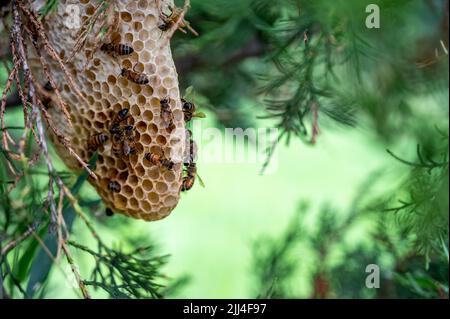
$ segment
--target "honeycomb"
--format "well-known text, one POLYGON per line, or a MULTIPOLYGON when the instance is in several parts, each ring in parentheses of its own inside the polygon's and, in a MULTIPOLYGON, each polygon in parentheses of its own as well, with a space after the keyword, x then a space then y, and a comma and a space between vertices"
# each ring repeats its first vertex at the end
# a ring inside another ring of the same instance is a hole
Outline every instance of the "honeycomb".
MULTIPOLYGON (((158 1, 150 0, 117 0, 115 6, 117 29, 104 39, 104 43, 120 43, 130 47, 135 51, 128 55, 109 54, 99 49, 99 39, 95 36, 97 25, 83 47, 65 66, 75 80, 83 96, 78 96, 71 87, 61 67, 49 56, 43 55, 46 62, 70 114, 71 124, 66 120, 54 97, 47 106, 56 128, 67 137, 76 153, 87 163, 94 151, 88 147, 88 139, 100 133, 109 135, 108 140, 98 148, 98 158, 94 172, 99 179, 89 178, 89 182, 94 186, 108 208, 134 218, 152 221, 161 219, 169 215, 179 201, 183 170, 183 155, 185 151, 185 126, 178 83, 178 77, 171 54, 170 43, 165 33, 158 28, 161 22, 160 12, 156 6, 158 1), (123 109, 128 109, 129 116, 120 125, 132 125, 136 152, 126 156, 115 153, 109 129, 114 117, 123 109), (171 170, 154 164, 144 157, 147 152, 162 154, 176 164, 171 170), (168 98, 173 119, 171 126, 167 127, 162 117, 160 104, 163 98, 168 98), (121 74, 124 68, 145 75, 147 84, 138 84, 121 74), (111 190, 111 183, 116 187, 111 190)), ((68 5, 76 5, 82 23, 94 15, 98 1, 84 0, 76 1, 60 0, 57 11, 49 15, 44 21, 48 38, 62 60, 66 60, 76 43, 78 29, 67 28, 68 5)), ((82 167, 48 128, 48 134, 58 154, 70 169, 80 173, 82 167)), ((33 76, 45 84, 47 79, 35 54, 31 61, 33 76)), ((174 2, 161 0, 161 8, 166 8, 174 2)), ((34 9, 38 9, 42 3, 37 2, 34 9)))

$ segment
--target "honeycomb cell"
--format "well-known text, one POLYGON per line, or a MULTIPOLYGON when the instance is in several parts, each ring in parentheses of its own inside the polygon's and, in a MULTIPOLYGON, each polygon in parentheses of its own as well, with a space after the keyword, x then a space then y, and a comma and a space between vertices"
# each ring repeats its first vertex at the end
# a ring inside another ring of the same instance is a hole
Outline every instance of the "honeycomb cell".
POLYGON ((94 124, 94 129, 95 127, 98 131, 102 132, 100 131, 104 131, 105 126, 104 123, 105 122, 95 121, 94 124))
POLYGON ((148 131, 153 135, 157 134, 158 132, 158 126, 154 123, 150 124, 148 127, 148 131))
POLYGON ((159 72, 158 72, 160 76, 165 77, 169 76, 171 72, 170 71, 171 69, 167 66, 163 64, 164 65, 160 65, 159 70, 159 72))
POLYGON ((142 10, 148 9, 147 8, 148 4, 147 0, 139 0, 138 4, 138 8, 142 10))
POLYGON ((107 80, 108 84, 113 86, 114 85, 115 85, 117 81, 117 77, 113 75, 109 75, 107 78, 107 80))
POLYGON ((122 90, 118 85, 114 85, 116 86, 113 86, 112 91, 114 96, 122 96, 122 90))
POLYGON ((132 85, 132 91, 134 95, 137 95, 141 93, 142 91, 142 86, 134 83, 132 85))
POLYGON ((167 58, 165 55, 158 55, 155 59, 155 63, 159 65, 163 65, 166 64, 167 58))
POLYGON ((130 198, 133 194, 133 190, 130 186, 126 185, 123 187, 122 188, 122 195, 123 193, 126 197, 130 198))
POLYGON ((145 112, 144 110, 143 116, 142 114, 144 120, 148 122, 151 122, 153 119, 153 112, 150 110, 146 110, 145 112))
POLYGON ((145 134, 141 136, 140 141, 145 145, 150 145, 152 142, 152 138, 147 134, 145 134))
POLYGON ((105 156, 104 159, 105 157, 105 164, 109 167, 114 167, 116 163, 116 160, 113 158, 109 156, 105 156))
POLYGON ((93 65, 96 67, 99 67, 101 63, 101 60, 97 58, 96 57, 93 61, 93 65))
POLYGON ((176 205, 177 201, 177 198, 175 196, 169 195, 164 198, 164 204, 167 206, 172 206, 176 205))
MULTIPOLYGON (((149 31, 148 31, 144 29, 139 32, 138 38, 142 41, 144 41, 148 39, 149 37, 149 31)), ((149 56, 151 56, 150 53, 149 56)), ((146 50, 145 52, 147 52, 146 50)))
POLYGON ((149 169, 147 173, 148 173, 148 177, 152 179, 153 180, 155 180, 159 178, 159 168, 155 166, 154 166, 150 169, 149 169))
POLYGON ((174 172, 172 171, 166 171, 163 176, 164 180, 169 183, 171 183, 175 181, 176 177, 174 172))
POLYGON ((139 182, 139 180, 137 176, 135 175, 129 175, 127 181, 128 184, 132 186, 137 186, 139 182))
POLYGON ((127 169, 127 164, 122 159, 118 159, 116 162, 116 164, 119 170, 123 170, 127 169))
POLYGON ((138 177, 143 177, 145 174, 145 168, 141 165, 140 164, 135 167, 135 171, 138 177))
POLYGON ((136 1, 129 1, 129 2, 126 7, 127 12, 128 11, 135 12, 136 10, 136 1))
POLYGON ((101 102, 100 102, 102 98, 102 94, 99 92, 94 92, 93 96, 96 101, 94 104, 94 106, 101 106, 101 102))
POLYGON ((119 209, 123 209, 126 208, 127 204, 127 200, 128 201, 126 197, 120 194, 115 194, 115 201, 114 201, 116 205, 119 209))
POLYGON ((87 115, 89 119, 93 119, 95 116, 95 111, 93 110, 89 110, 87 113, 87 115))
POLYGON ((139 209, 139 201, 135 198, 130 198, 129 203, 129 204, 131 208, 136 210, 139 209))
POLYGON ((87 98, 88 103, 91 105, 93 105, 95 102, 95 100, 93 96, 91 95, 90 94, 87 98))
POLYGON ((134 39, 134 37, 132 33, 126 33, 125 36, 125 42, 130 43, 132 43, 134 39))
POLYGON ((110 90, 109 85, 107 83, 103 82, 101 85, 101 90, 103 94, 108 94, 110 90))
POLYGON ((87 70, 86 69, 85 74, 88 80, 90 80, 92 82, 96 80, 96 74, 93 72, 89 70, 87 70))
POLYGON ((86 7, 85 12, 88 15, 93 15, 95 12, 95 7, 91 5, 90 5, 86 7))
MULTIPOLYGON (((143 26, 142 23, 138 22, 135 22, 133 25, 133 27, 134 31, 138 32, 142 30, 143 26)), ((137 51, 141 51, 144 45, 143 44, 142 42, 142 46, 141 50, 136 49, 137 51)), ((136 45, 136 42, 135 43, 136 45)))
POLYGON ((120 182, 125 182, 127 180, 129 173, 128 171, 126 171, 119 173, 117 176, 117 180, 122 181, 120 182))
POLYGON ((128 101, 124 101, 122 104, 123 108, 131 109, 130 108, 130 103, 128 101))
POLYGON ((173 77, 168 76, 163 79, 162 85, 166 88, 171 88, 175 85, 175 81, 173 77))
POLYGON ((148 39, 145 43, 145 49, 149 50, 150 51, 151 51, 156 48, 156 44, 157 45, 155 41, 148 39))
POLYGON ((155 75, 154 75, 149 78, 150 85, 154 87, 159 87, 161 84, 161 80, 159 76, 155 75))
POLYGON ((111 167, 108 169, 107 176, 108 178, 112 180, 115 180, 117 177, 119 173, 117 169, 113 167, 111 167))
POLYGON ((157 91, 159 96, 163 96, 164 97, 168 95, 168 89, 163 86, 160 86, 157 91))
POLYGON ((134 188, 134 193, 137 199, 142 200, 144 197, 144 192, 142 188, 142 187, 139 186, 134 188))
POLYGON ((155 192, 149 192, 147 195, 148 199, 151 203, 155 204, 159 202, 159 195, 155 192))
POLYGON ((124 22, 128 22, 132 21, 132 15, 128 12, 121 12, 121 15, 120 13, 121 18, 124 22))
POLYGON ((157 182, 155 188, 157 193, 159 193, 161 195, 167 194, 166 193, 168 189, 168 187, 167 183, 163 182, 157 182))
POLYGON ((161 146, 163 146, 167 144, 167 141, 166 137, 162 135, 158 135, 156 139, 156 142, 161 146))
POLYGON ((141 121, 136 124, 136 128, 139 132, 143 133, 147 131, 147 124, 143 121, 141 121))
POLYGON ((143 179, 142 185, 143 189, 147 192, 151 191, 153 188, 153 184, 151 180, 145 179, 144 181, 143 179))
POLYGON ((156 19, 155 15, 150 14, 148 15, 147 15, 144 21, 144 25, 147 30, 152 30, 157 24, 157 17, 156 19))
POLYGON ((142 201, 141 204, 141 208, 143 212, 151 211, 152 209, 151 204, 146 201, 142 201))
POLYGON ((136 105, 131 106, 130 111, 131 115, 135 117, 139 117, 141 114, 141 109, 138 105, 134 104, 136 105))

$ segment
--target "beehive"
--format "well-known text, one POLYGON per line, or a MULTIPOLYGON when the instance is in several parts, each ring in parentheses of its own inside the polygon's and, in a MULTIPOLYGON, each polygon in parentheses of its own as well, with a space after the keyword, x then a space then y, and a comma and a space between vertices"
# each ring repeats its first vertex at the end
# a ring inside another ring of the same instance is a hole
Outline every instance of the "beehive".
MULTIPOLYGON (((93 153, 88 148, 87 139, 94 134, 107 132, 110 121, 119 110, 128 108, 130 116, 126 122, 134 126, 138 152, 128 156, 115 156, 112 151, 111 138, 98 149, 99 154, 95 170, 98 180, 89 179, 107 206, 114 211, 136 218, 147 220, 158 220, 169 215, 179 201, 182 178, 182 161, 185 145, 185 130, 177 74, 171 54, 170 42, 165 33, 158 29, 161 19, 156 0, 117 0, 115 9, 119 18, 117 30, 105 42, 113 41, 131 46, 135 51, 129 56, 112 56, 99 50, 94 28, 85 45, 66 66, 85 97, 84 101, 74 93, 60 67, 50 57, 45 57, 64 100, 68 107, 73 127, 69 125, 57 107, 50 105, 48 110, 54 120, 55 125, 70 141, 73 148, 84 161, 88 162, 93 153), (174 169, 169 170, 151 163, 144 158, 146 152, 161 152, 175 163, 174 169), (160 116, 160 100, 169 97, 174 127, 167 129, 160 116), (145 74, 150 82, 145 85, 139 85, 120 75, 123 68, 145 74), (116 193, 107 189, 110 181, 117 181, 121 187, 121 191, 116 193)), ((79 14, 82 23, 94 14, 98 1, 86 0, 76 1, 60 0, 57 11, 46 17, 45 24, 49 40, 62 59, 66 59, 75 44, 79 29, 68 27, 67 21, 74 18, 68 14, 68 4, 75 4, 79 9, 70 6, 71 13, 79 14)), ((68 167, 76 171, 81 171, 81 166, 67 151, 48 130, 57 151, 68 167)), ((37 60, 31 62, 34 76, 45 83, 46 79, 37 60)), ((162 0, 160 4, 163 9, 172 3, 162 0)))

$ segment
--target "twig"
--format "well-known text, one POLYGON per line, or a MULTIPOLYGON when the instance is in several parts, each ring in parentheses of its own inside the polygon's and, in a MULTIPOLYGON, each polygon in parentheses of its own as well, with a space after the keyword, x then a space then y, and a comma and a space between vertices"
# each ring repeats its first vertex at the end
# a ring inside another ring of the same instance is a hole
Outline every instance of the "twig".
POLYGON ((73 259, 67 246, 65 241, 63 241, 62 244, 62 248, 66 256, 67 260, 76 279, 82 294, 85 299, 89 299, 91 298, 83 281, 78 271, 73 259))
POLYGON ((32 227, 29 227, 27 231, 26 231, 16 239, 12 240, 3 247, 1 251, 1 255, 5 256, 12 250, 20 244, 31 235, 36 230, 32 227))
POLYGON ((320 131, 318 121, 318 103, 314 101, 313 103, 312 101, 311 109, 313 116, 313 120, 311 138, 311 144, 316 144, 317 138, 318 135, 320 131))

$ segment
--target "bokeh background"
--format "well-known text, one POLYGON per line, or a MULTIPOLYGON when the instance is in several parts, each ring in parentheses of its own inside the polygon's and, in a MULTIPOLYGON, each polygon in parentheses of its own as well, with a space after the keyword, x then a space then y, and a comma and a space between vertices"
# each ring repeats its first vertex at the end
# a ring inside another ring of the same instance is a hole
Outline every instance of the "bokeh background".
MULTIPOLYGON (((224 134, 226 128, 277 127, 283 134, 274 154, 277 169, 267 174, 260 174, 264 163, 211 163, 198 161, 199 173, 204 182, 183 195, 179 204, 168 218, 148 224, 118 215, 108 217, 91 186, 84 185, 79 197, 96 204, 85 208, 106 243, 125 250, 152 242, 158 254, 170 255, 162 271, 167 277, 160 278, 168 298, 448 298, 448 51, 448 1, 372 1, 381 8, 381 29, 365 28, 367 1, 339 1, 191 0, 191 9, 186 17, 201 36, 177 34, 172 45, 183 91, 192 85, 196 106, 207 115, 207 119, 195 119, 203 128, 216 127, 224 134), (366 266, 370 264, 380 265, 380 289, 366 288, 366 266), (319 105, 318 124, 314 117, 314 102, 319 105), (280 81, 279 75, 289 73, 289 67, 297 71, 280 81), (321 75, 328 67, 333 69, 327 76, 321 75), (275 113, 277 117, 261 118, 275 113), (315 134, 314 125, 321 129, 315 134)), ((66 262, 62 261, 61 266, 53 268, 40 296, 47 298, 79 298, 77 289, 68 285, 66 262)), ((225 154, 237 151, 233 143, 222 143, 194 135, 200 149, 207 153, 221 147, 225 154)), ((88 278, 95 264, 93 258, 75 249, 73 254, 78 263, 82 277, 88 278)), ((72 237, 87 246, 96 246, 83 222, 75 220, 72 237)), ((8 105, 6 113, 7 126, 23 126, 23 109, 8 105)), ((32 177, 44 192, 48 177, 44 175, 32 177)), ((7 78, 6 68, 0 67, 0 92, 7 78)), ((91 293, 95 297, 108 298, 108 294, 100 289, 91 293)), ((12 193, 15 201, 20 201, 20 189, 12 193)), ((256 148, 249 140, 242 148, 256 148)), ((57 169, 66 170, 59 161, 57 169)))

